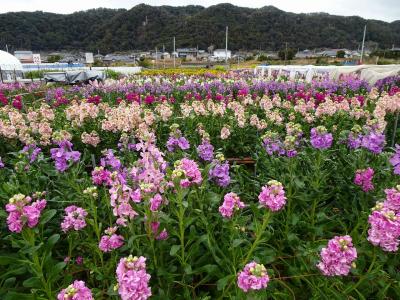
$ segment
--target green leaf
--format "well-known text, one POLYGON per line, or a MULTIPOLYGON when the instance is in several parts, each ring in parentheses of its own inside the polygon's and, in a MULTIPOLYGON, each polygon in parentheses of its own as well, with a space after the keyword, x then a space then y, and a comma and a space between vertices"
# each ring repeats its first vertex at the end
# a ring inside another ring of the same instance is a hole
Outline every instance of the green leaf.
POLYGON ((15 262, 19 259, 18 258, 7 256, 0 256, 0 265, 7 265, 15 262))
POLYGON ((37 277, 32 277, 28 279, 23 282, 23 286, 25 287, 29 287, 34 288, 34 287, 39 288, 41 287, 41 282, 39 278, 37 277))
POLYGON ((181 247, 181 245, 173 245, 170 250, 170 254, 171 256, 175 256, 178 251, 181 247))
POLYGON ((233 239, 232 246, 235 247, 236 247, 242 244, 243 243, 247 241, 244 239, 235 239, 234 241, 233 239))
POLYGON ((42 225, 46 224, 48 222, 54 217, 57 212, 55 209, 50 209, 52 210, 48 210, 44 212, 41 218, 40 223, 42 225))
POLYGON ((49 248, 52 248, 58 241, 60 239, 60 235, 59 234, 55 234, 53 235, 47 240, 47 244, 45 245, 49 248))
POLYGON ((233 275, 229 275, 227 276, 222 278, 217 281, 217 287, 218 291, 219 291, 223 290, 228 283, 229 281, 232 276, 233 275))
POLYGON ((36 296, 33 294, 26 294, 14 292, 8 292, 5 297, 4 300, 34 300, 36 296))
POLYGON ((66 264, 65 262, 60 262, 55 265, 55 266, 51 268, 50 273, 48 277, 48 278, 55 279, 56 279, 57 275, 65 268, 66 264))

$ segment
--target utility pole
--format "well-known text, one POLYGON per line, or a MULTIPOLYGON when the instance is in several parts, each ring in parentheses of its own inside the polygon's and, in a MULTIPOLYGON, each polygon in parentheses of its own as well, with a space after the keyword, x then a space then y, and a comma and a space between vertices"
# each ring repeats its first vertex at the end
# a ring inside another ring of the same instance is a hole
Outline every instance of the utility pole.
POLYGON ((8 53, 9 52, 8 49, 8 44, 6 44, 6 52, 8 53))
POLYGON ((227 64, 228 54, 228 50, 227 52, 228 48, 228 26, 226 26, 226 34, 225 49, 225 64, 227 64))
POLYGON ((175 51, 176 53, 175 48, 175 35, 173 38, 173 65, 175 69, 176 65, 176 60, 175 53, 176 55, 175 51))
POLYGON ((285 60, 284 64, 286 65, 287 57, 287 44, 288 44, 286 41, 285 46, 285 60))
POLYGON ((362 65, 363 61, 364 51, 364 47, 366 32, 366 27, 367 27, 365 24, 364 30, 362 43, 361 54, 360 62, 362 65))
POLYGON ((165 70, 165 46, 163 43, 163 55, 162 53, 163 57, 163 67, 165 70))
POLYGON ((158 50, 156 46, 155 51, 156 49, 155 58, 155 65, 157 69, 157 64, 158 54, 158 50))

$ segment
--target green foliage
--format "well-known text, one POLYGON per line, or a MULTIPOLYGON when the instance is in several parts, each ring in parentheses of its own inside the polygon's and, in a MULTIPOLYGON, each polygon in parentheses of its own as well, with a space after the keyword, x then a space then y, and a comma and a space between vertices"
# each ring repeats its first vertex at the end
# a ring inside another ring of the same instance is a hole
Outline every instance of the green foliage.
POLYGON ((296 53, 296 50, 291 48, 285 48, 280 50, 279 49, 278 55, 281 60, 291 60, 295 57, 296 53))
MULTIPOLYGON (((5 44, 36 50, 83 49, 105 52, 136 49, 153 49, 164 44, 170 52, 172 48, 172 36, 176 36, 176 47, 198 46, 205 50, 211 43, 222 48, 225 32, 225 26, 227 25, 236 33, 229 36, 229 45, 231 49, 264 49, 279 50, 286 41, 290 41, 291 46, 302 49, 324 47, 336 47, 357 48, 366 20, 359 17, 347 17, 335 16, 322 13, 314 14, 299 14, 287 13, 271 6, 266 6, 258 9, 242 8, 227 4, 220 4, 206 8, 198 6, 174 7, 170 6, 154 7, 141 4, 128 10, 96 9, 66 15, 41 12, 21 12, 0 14, 1 29, 0 34, 1 48, 5 44), (148 22, 144 24, 146 17, 148 22)), ((382 47, 389 48, 395 42, 400 40, 400 22, 387 23, 368 19, 368 40, 376 42, 382 47)))
POLYGON ((61 60, 61 56, 59 55, 52 55, 48 57, 47 60, 48 63, 52 63, 59 62, 61 60))
POLYGON ((141 58, 139 61, 138 65, 145 68, 149 68, 151 65, 151 64, 150 60, 146 59, 142 58, 144 59, 141 58))
POLYGON ((266 55, 262 54, 260 54, 257 59, 258 61, 263 62, 267 60, 268 58, 266 55))
POLYGON ((24 76, 26 78, 32 79, 39 78, 43 78, 43 76, 46 71, 44 70, 33 70, 35 71, 30 71, 25 73, 24 76))
POLYGON ((336 54, 336 57, 339 58, 344 58, 345 56, 345 51, 343 50, 338 50, 336 54))
POLYGON ((371 53, 370 56, 378 57, 382 58, 393 59, 400 59, 400 50, 395 50, 388 49, 384 50, 377 50, 371 53))
POLYGON ((115 71, 111 69, 106 69, 105 72, 106 78, 108 78, 116 80, 120 78, 122 74, 119 72, 115 71))

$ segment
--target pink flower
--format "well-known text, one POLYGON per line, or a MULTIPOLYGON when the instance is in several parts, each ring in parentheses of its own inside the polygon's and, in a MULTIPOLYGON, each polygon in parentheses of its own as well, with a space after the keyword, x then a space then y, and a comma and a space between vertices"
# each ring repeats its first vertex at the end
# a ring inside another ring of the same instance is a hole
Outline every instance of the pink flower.
POLYGON ((283 208, 283 207, 286 203, 285 191, 281 183, 275 180, 272 180, 268 182, 267 186, 262 187, 262 190, 258 197, 260 204, 266 207, 267 207, 273 211, 278 211, 283 208))
POLYGON ((356 185, 361 186, 364 192, 367 192, 374 189, 374 186, 372 182, 374 171, 372 168, 366 168, 368 169, 361 170, 357 170, 355 175, 354 182, 356 185))
POLYGON ((101 166, 102 167, 96 167, 92 172, 92 180, 94 184, 98 185, 102 185, 102 184, 106 185, 110 185, 111 183, 111 172, 107 170, 103 169, 105 168, 101 166))
POLYGON ((266 288, 269 281, 270 280, 266 269, 263 264, 258 264, 254 261, 247 264, 241 272, 239 273, 237 281, 238 287, 244 291, 244 292, 248 292, 250 290, 258 290, 266 288))
POLYGON ((146 258, 142 257, 143 256, 137 257, 130 256, 126 258, 121 258, 116 270, 117 279, 118 283, 118 292, 122 300, 144 300, 148 299, 151 295, 151 290, 149 286, 149 281, 151 276, 146 272, 146 263, 145 265, 146 258))
POLYGON ((355 247, 353 247, 352 240, 350 236, 346 235, 347 236, 337 236, 329 241, 327 247, 322 249, 320 255, 321 259, 317 266, 320 270, 325 276, 339 276, 348 275, 349 272, 352 266, 354 266, 353 262, 357 257, 357 252, 355 247))
POLYGON ((160 222, 152 222, 151 225, 152 230, 155 236, 155 239, 158 240, 166 240, 168 237, 169 236, 167 230, 164 228, 160 233, 159 230, 160 222))
POLYGON ((31 197, 20 194, 16 194, 9 200, 9 204, 6 205, 6 210, 9 214, 7 220, 8 227, 10 231, 20 233, 26 224, 30 228, 34 227, 38 224, 40 216, 42 211, 46 206, 47 203, 45 199, 34 201, 36 202, 31 203, 32 199, 31 197))
POLYGON ((105 231, 106 235, 102 236, 99 245, 100 250, 104 252, 110 252, 115 249, 120 248, 124 243, 124 237, 120 235, 115 234, 117 227, 111 227, 106 230, 105 231))
POLYGON ((368 222, 370 224, 370 228, 368 231, 368 241, 376 246, 380 246, 384 251, 393 252, 397 251, 400 243, 400 214, 390 209, 385 207, 387 200, 383 203, 377 203, 372 213, 369 217, 368 222))
POLYGON ((57 297, 57 300, 92 300, 94 299, 92 295, 91 290, 85 286, 85 282, 81 281, 75 280, 73 284, 69 285, 66 289, 61 290, 57 297))
POLYGON ((77 256, 75 260, 77 265, 82 265, 83 263, 83 257, 79 256, 78 257, 77 256))
POLYGON ((155 196, 150 199, 150 210, 153 211, 158 211, 160 207, 163 202, 162 196, 161 195, 157 193, 155 196))
POLYGON ((73 229, 73 230, 78 231, 86 227, 86 223, 85 218, 87 214, 86 210, 80 207, 74 206, 76 205, 72 205, 65 208, 65 212, 66 214, 61 225, 63 232, 66 232, 73 229))
POLYGON ((400 212, 400 185, 399 185, 395 187, 397 188, 385 189, 386 196, 386 200, 384 203, 386 208, 393 210, 397 212, 400 212))
POLYGON ((223 217, 227 218, 231 218, 234 212, 234 210, 238 210, 245 207, 245 203, 241 202, 239 196, 235 193, 232 192, 225 195, 223 204, 219 207, 219 211, 223 217))
POLYGON ((174 179, 181 178, 179 182, 181 187, 186 188, 194 184, 200 185, 202 181, 202 177, 200 171, 196 162, 192 160, 185 158, 181 159, 183 160, 177 161, 175 163, 175 168, 172 174, 172 179, 174 179))

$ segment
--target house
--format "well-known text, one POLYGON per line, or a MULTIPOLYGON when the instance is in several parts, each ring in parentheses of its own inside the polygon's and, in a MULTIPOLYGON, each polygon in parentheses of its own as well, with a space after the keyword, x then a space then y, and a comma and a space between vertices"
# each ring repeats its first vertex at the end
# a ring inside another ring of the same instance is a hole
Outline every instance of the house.
POLYGON ((308 58, 315 57, 315 52, 311 50, 305 49, 305 50, 297 52, 295 56, 295 58, 308 58))
POLYGON ((14 51, 14 56, 22 63, 33 63, 33 52, 31 51, 14 51))
POLYGON ((177 50, 176 48, 177 56, 181 58, 185 58, 189 59, 190 58, 197 57, 198 51, 198 49, 196 48, 178 48, 177 50))
POLYGON ((231 57, 231 50, 219 49, 215 49, 213 52, 213 57, 214 57, 218 60, 230 59, 231 57))

